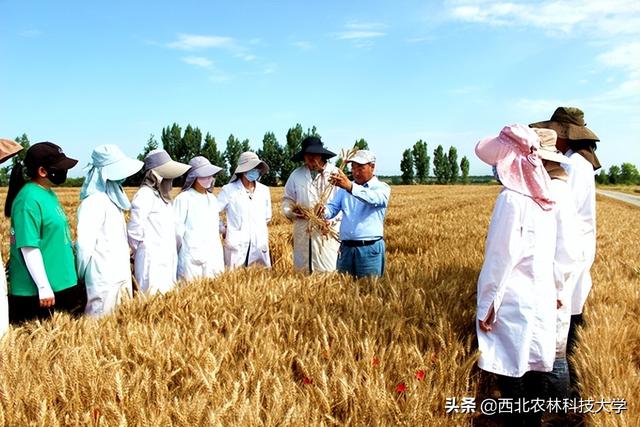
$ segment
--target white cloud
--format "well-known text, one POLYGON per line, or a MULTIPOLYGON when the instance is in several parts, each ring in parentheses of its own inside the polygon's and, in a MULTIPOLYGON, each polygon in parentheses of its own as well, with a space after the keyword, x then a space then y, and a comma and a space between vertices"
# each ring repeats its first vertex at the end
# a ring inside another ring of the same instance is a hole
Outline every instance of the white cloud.
POLYGON ((301 50, 306 51, 310 50, 313 48, 313 44, 307 41, 297 41, 293 43, 293 45, 301 50))
POLYGON ((35 38, 40 36, 43 34, 42 31, 35 29, 28 29, 30 30, 25 30, 20 32, 19 35, 22 37, 31 38, 35 38))
POLYGON ((373 22, 362 22, 352 21, 344 24, 344 31, 335 33, 335 37, 339 40, 347 40, 352 42, 355 47, 366 48, 373 46, 373 40, 387 35, 383 30, 388 27, 385 24, 373 22))
POLYGON ((563 33, 569 35, 586 36, 590 38, 601 38, 605 36, 631 34, 640 34, 640 3, 636 0, 547 0, 536 2, 509 2, 490 0, 457 0, 448 2, 448 12, 453 19, 462 21, 488 24, 494 26, 531 26, 556 34, 563 33))
POLYGON ((182 50, 188 50, 186 51, 212 48, 232 48, 236 45, 234 39, 230 37, 214 36, 208 36, 188 34, 178 34, 178 39, 167 44, 167 47, 182 50))
POLYGON ((213 64, 214 63, 210 60, 204 57, 188 56, 190 57, 184 57, 183 56, 182 61, 188 64, 203 68, 211 68, 213 64))
POLYGON ((344 31, 337 34, 338 39, 350 40, 355 39, 363 39, 370 38, 381 37, 385 35, 385 33, 376 31, 344 31))

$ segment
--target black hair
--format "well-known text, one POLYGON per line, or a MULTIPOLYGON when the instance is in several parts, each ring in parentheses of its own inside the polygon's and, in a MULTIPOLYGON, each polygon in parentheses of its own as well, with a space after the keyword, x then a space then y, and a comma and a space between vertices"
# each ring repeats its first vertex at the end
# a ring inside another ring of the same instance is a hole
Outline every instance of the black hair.
MULTIPOLYGON (((5 217, 10 217, 14 200, 21 189, 23 188, 27 181, 25 178, 25 168, 22 162, 18 162, 12 167, 4 210, 5 217)), ((26 175, 33 180, 37 175, 38 167, 30 164, 26 169, 26 175)))

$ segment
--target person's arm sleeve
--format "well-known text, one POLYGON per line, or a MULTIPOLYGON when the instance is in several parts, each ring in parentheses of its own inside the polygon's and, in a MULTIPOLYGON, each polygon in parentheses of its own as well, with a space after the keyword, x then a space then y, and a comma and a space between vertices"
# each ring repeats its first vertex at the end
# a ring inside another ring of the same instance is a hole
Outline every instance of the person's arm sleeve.
POLYGON ((174 219, 175 223, 176 239, 177 250, 180 250, 184 240, 184 236, 186 228, 187 215, 188 211, 188 202, 182 197, 176 197, 173 201, 174 219))
POLYGON ((282 204, 282 212, 288 219, 292 220, 296 219, 296 215, 293 211, 297 199, 296 188, 294 181, 291 176, 290 176, 285 185, 284 194, 282 204))
POLYGON ((95 202, 98 200, 93 198, 88 198, 81 202, 78 213, 76 252, 76 260, 78 277, 85 278, 86 269, 94 253, 98 238, 99 232, 103 225, 106 215, 106 209, 102 204, 95 202))
POLYGON ((477 285, 477 319, 486 320, 492 306, 495 314, 493 319, 494 323, 497 318, 506 287, 507 281, 521 254, 523 242, 523 229, 520 218, 520 207, 518 201, 500 195, 496 203, 489 228, 485 248, 485 257, 477 285))
POLYGON ((12 218, 16 248, 29 247, 39 248, 41 243, 41 237, 40 233, 43 217, 39 206, 34 200, 26 200, 14 205, 12 218))
POLYGON ((554 274, 557 293, 561 294, 566 284, 572 281, 577 266, 580 261, 584 260, 584 252, 581 244, 580 231, 578 224, 576 220, 577 215, 573 204, 571 200, 558 201, 556 214, 557 224, 557 232, 556 249, 554 261, 554 274))
POLYGON ((139 243, 144 240, 144 229, 150 213, 153 202, 152 198, 153 194, 151 192, 143 191, 141 188, 136 194, 131 202, 130 219, 127 228, 128 238, 131 249, 135 252, 137 250, 139 243))
POLYGON ((48 279, 45 268, 44 263, 40 249, 36 247, 22 247, 20 249, 27 268, 38 289, 39 299, 43 299, 54 298, 54 294, 48 279))
POLYGON ((594 182, 595 178, 591 167, 579 167, 582 165, 572 165, 567 168, 569 179, 569 184, 577 212, 581 225, 581 232, 584 234, 595 233, 595 184, 590 184, 589 181, 594 182))
POLYGON ((342 203, 345 191, 344 189, 339 189, 334 195, 332 199, 326 204, 325 209, 325 219, 332 219, 338 215, 342 209, 342 203))
POLYGON ((381 183, 373 188, 368 188, 353 182, 352 183, 351 195, 352 195, 363 202, 376 207, 385 207, 387 206, 390 194, 390 188, 386 183, 381 183))
POLYGON ((224 186, 217 197, 218 204, 219 208, 219 231, 221 235, 226 236, 226 225, 222 218, 222 212, 226 212, 227 217, 228 215, 228 210, 229 200, 228 187, 224 186))
POLYGON ((266 191, 266 215, 265 220, 267 224, 271 222, 272 216, 272 204, 271 199, 270 190, 267 186, 266 191))

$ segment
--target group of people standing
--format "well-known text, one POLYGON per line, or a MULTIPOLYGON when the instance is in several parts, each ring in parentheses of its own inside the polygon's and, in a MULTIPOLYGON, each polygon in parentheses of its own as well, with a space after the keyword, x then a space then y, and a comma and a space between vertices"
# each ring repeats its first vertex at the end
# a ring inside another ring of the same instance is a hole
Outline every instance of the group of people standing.
MULTIPOLYGON (((217 175, 222 169, 199 155, 186 164, 174 161, 164 149, 153 150, 141 161, 128 157, 115 145, 100 145, 93 150, 90 164, 85 169, 85 180, 80 193, 76 241, 74 245, 66 215, 52 187, 63 183, 69 171, 78 161, 67 157, 61 147, 49 142, 33 144, 27 151, 24 160, 13 166, 4 213, 11 218, 9 274, 9 288, 4 275, 0 275, 0 336, 9 323, 19 324, 27 320, 49 318, 54 311, 101 316, 112 312, 123 298, 132 296, 134 287, 147 296, 172 290, 178 281, 214 277, 226 270, 253 265, 271 267, 267 226, 272 216, 270 189, 258 181, 269 170, 269 166, 253 152, 242 153, 229 183, 215 196, 212 191, 217 175), (123 181, 143 169, 142 183, 131 201, 123 189, 123 181), (171 195, 174 179, 183 176, 184 184, 175 199, 171 195)), ((382 225, 389 195, 389 187, 374 177, 375 158, 370 151, 362 150, 352 159, 354 183, 340 170, 326 161, 336 155, 325 149, 319 138, 309 137, 303 141, 301 151, 292 158, 305 163, 293 172, 286 184, 283 213, 294 222, 294 265, 309 272, 339 270, 358 276, 382 275, 384 271, 384 249, 382 225), (330 238, 311 225, 311 218, 301 214, 305 207, 312 207, 328 227, 340 228, 341 243, 330 238), (321 207, 317 205, 324 190, 332 194, 321 207)), ((23 147, 12 141, 0 139, 0 162, 17 154, 23 147)))
MULTIPOLYGON (((576 350, 577 329, 583 324, 582 311, 592 285, 590 269, 595 257, 595 234, 596 224, 594 171, 601 167, 594 150, 599 139, 585 124, 583 112, 578 108, 558 107, 549 120, 531 124, 505 126, 498 136, 481 140, 476 146, 476 154, 484 162, 494 167, 494 176, 504 187, 496 200, 486 241, 484 262, 477 284, 477 332, 480 354, 479 367, 496 375, 502 397, 516 399, 565 399, 577 394, 575 372, 570 357, 576 350)), ((541 425, 542 411, 513 413, 508 425, 541 425)))

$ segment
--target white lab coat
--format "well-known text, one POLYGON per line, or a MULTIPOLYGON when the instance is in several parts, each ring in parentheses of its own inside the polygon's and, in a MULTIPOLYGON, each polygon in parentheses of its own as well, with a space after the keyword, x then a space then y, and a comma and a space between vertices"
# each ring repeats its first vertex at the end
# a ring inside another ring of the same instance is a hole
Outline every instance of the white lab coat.
POLYGON ((577 220, 581 230, 581 245, 584 250, 584 258, 577 276, 571 302, 573 315, 581 314, 592 285, 590 270, 595 259, 596 247, 596 221, 595 178, 592 164, 579 154, 569 150, 566 154, 574 163, 564 166, 569 176, 569 183, 577 211, 578 218, 577 220))
POLYGON ((177 265, 177 247, 174 216, 172 205, 163 201, 154 189, 142 185, 133 198, 128 231, 129 242, 135 252, 134 259, 134 267, 135 277, 141 290, 149 294, 165 293, 173 289, 176 281, 177 265))
POLYGON ((0 254, 0 266, 2 269, 0 276, 0 338, 5 334, 8 329, 9 325, 8 306, 8 290, 6 276, 4 272, 4 265, 0 254))
MULTIPOLYGON (((324 189, 330 186, 329 176, 337 171, 337 167, 327 162, 323 172, 313 179, 310 170, 305 166, 301 166, 293 171, 286 183, 282 207, 284 215, 294 222, 293 242, 294 267, 299 270, 304 270, 308 272, 327 272, 336 270, 337 257, 340 245, 338 241, 324 236, 315 229, 309 231, 309 221, 297 218, 293 212, 294 204, 313 209, 319 201, 324 189)), ((331 228, 338 234, 340 226, 341 214, 331 221, 331 228)), ((325 203, 334 198, 337 188, 334 187, 325 203)))
POLYGON ((220 212, 216 197, 210 193, 202 194, 191 188, 180 193, 173 201, 178 249, 178 260, 177 275, 178 279, 191 280, 201 277, 214 277, 224 271, 224 260, 222 244, 220 238, 219 226, 220 222, 219 218, 220 212))
POLYGON ((483 370, 511 377, 520 377, 530 370, 550 372, 553 368, 556 344, 556 294, 553 267, 556 238, 556 225, 553 211, 544 211, 533 199, 505 188, 497 198, 487 236, 484 261, 477 285, 477 331, 480 354, 479 367, 483 370), (479 320, 485 320, 493 304, 495 313, 491 332, 482 332, 479 327, 479 320))
POLYGON ((106 193, 100 192, 93 194, 82 200, 78 209, 77 239, 76 248, 76 261, 78 277, 85 279, 87 297, 86 314, 97 316, 105 315, 113 311, 122 298, 132 295, 132 285, 126 225, 123 212, 110 200, 106 193))
POLYGON ((554 276, 557 293, 557 299, 561 301, 562 305, 557 312, 556 360, 566 357, 566 348, 571 315, 571 301, 578 271, 584 260, 584 252, 580 242, 580 229, 577 222, 577 215, 570 188, 567 182, 559 179, 551 179, 551 194, 556 203, 554 207, 554 211, 557 227, 557 233, 554 266, 554 276))
POLYGON ((225 265, 230 269, 244 266, 248 255, 248 265, 256 264, 271 267, 269 248, 268 230, 267 225, 270 221, 272 216, 272 209, 270 191, 268 187, 258 182, 251 197, 242 183, 240 178, 222 187, 218 200, 221 211, 226 211, 226 234, 224 244, 224 251, 225 265))

